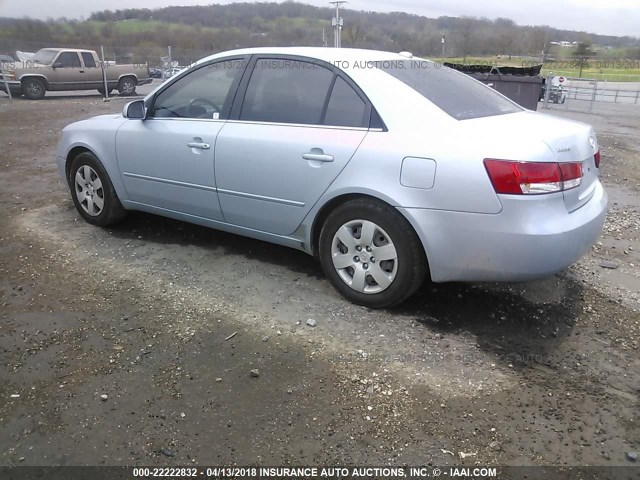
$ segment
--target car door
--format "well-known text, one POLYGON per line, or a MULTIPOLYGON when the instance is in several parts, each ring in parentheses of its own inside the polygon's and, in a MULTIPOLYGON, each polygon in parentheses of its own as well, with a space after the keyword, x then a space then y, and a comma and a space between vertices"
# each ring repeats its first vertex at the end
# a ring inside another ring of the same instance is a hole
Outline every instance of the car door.
POLYGON ((51 90, 72 90, 77 89, 84 80, 84 69, 82 66, 78 52, 72 51, 61 51, 52 64, 52 69, 47 74, 48 79, 51 90))
POLYGON ((222 220, 216 189, 214 166, 214 146, 219 132, 229 115, 240 78, 246 66, 244 60, 240 58, 206 64, 177 78, 156 94, 148 104, 147 117, 143 120, 129 120, 122 125, 116 134, 116 150, 118 165, 130 201, 136 203, 213 220, 222 220))
POLYGON ((258 57, 252 62, 251 75, 246 75, 238 95, 244 95, 242 105, 235 105, 232 119, 223 127, 216 144, 216 176, 221 207, 226 221, 232 224, 280 235, 292 234, 322 194, 336 178, 352 157, 368 131, 371 107, 365 97, 352 84, 328 64, 278 56, 273 58, 258 57))

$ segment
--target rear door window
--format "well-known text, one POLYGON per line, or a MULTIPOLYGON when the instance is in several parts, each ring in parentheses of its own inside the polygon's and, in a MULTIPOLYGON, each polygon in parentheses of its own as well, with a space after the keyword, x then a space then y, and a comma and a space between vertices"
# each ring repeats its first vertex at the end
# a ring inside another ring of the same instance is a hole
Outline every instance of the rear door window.
POLYGON ((88 52, 83 52, 81 53, 84 64, 86 68, 94 68, 96 67, 96 63, 94 58, 92 54, 88 52))
POLYGON ((251 76, 240 115, 240 120, 260 122, 321 125, 327 99, 335 74, 327 68, 313 63, 286 59, 259 59, 256 63, 251 76))
POLYGON ((331 126, 358 127, 368 127, 369 123, 367 116, 367 105, 353 88, 341 77, 337 77, 327 108, 324 124, 331 126))

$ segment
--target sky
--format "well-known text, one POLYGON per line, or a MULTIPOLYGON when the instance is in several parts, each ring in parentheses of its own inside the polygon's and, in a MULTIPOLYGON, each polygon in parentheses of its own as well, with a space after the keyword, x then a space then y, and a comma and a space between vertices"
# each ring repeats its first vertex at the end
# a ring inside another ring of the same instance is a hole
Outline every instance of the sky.
MULTIPOLYGON (((563 29, 585 31, 592 33, 621 36, 626 35, 640 37, 640 0, 459 0, 349 0, 346 8, 384 12, 399 11, 432 17, 447 16, 473 16, 493 18, 503 17, 511 19, 521 25, 548 25, 563 29)), ((51 17, 86 18, 93 12, 108 9, 112 10, 128 8, 157 8, 172 5, 205 5, 213 3, 233 3, 234 0, 219 1, 177 0, 95 0, 88 1, 70 0, 0 0, 0 17, 20 17, 27 16, 40 19, 51 17)), ((304 3, 320 6, 328 6, 328 0, 303 0, 304 3)), ((348 21, 348 12, 344 12, 345 21, 348 21)))

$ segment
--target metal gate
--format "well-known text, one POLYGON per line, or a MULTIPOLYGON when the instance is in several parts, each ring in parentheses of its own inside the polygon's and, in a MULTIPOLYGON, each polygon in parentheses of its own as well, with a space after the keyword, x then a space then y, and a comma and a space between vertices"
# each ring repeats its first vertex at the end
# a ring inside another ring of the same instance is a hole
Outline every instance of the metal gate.
MULTIPOLYGON (((634 82, 609 82, 601 80, 570 77, 561 77, 561 92, 559 96, 557 90, 546 88, 543 108, 548 109, 552 107, 582 112, 593 112, 595 102, 633 104, 640 105, 640 83, 634 82)), ((546 78, 546 85, 551 85, 553 77, 546 78)))

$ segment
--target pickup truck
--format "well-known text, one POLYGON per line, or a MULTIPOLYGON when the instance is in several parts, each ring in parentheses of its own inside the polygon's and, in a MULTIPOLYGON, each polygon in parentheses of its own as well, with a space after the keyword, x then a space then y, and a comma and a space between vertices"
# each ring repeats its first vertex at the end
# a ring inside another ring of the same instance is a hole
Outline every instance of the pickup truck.
POLYGON ((146 64, 138 65, 121 65, 102 63, 95 51, 77 49, 55 48, 45 48, 38 51, 31 60, 24 62, 16 62, 8 65, 3 63, 3 69, 0 75, 0 90, 5 90, 7 85, 13 96, 23 95, 30 99, 42 99, 47 91, 64 91, 97 89, 101 94, 105 95, 103 71, 106 75, 109 92, 116 88, 120 94, 131 95, 135 93, 136 86, 147 84, 152 81, 146 64))

